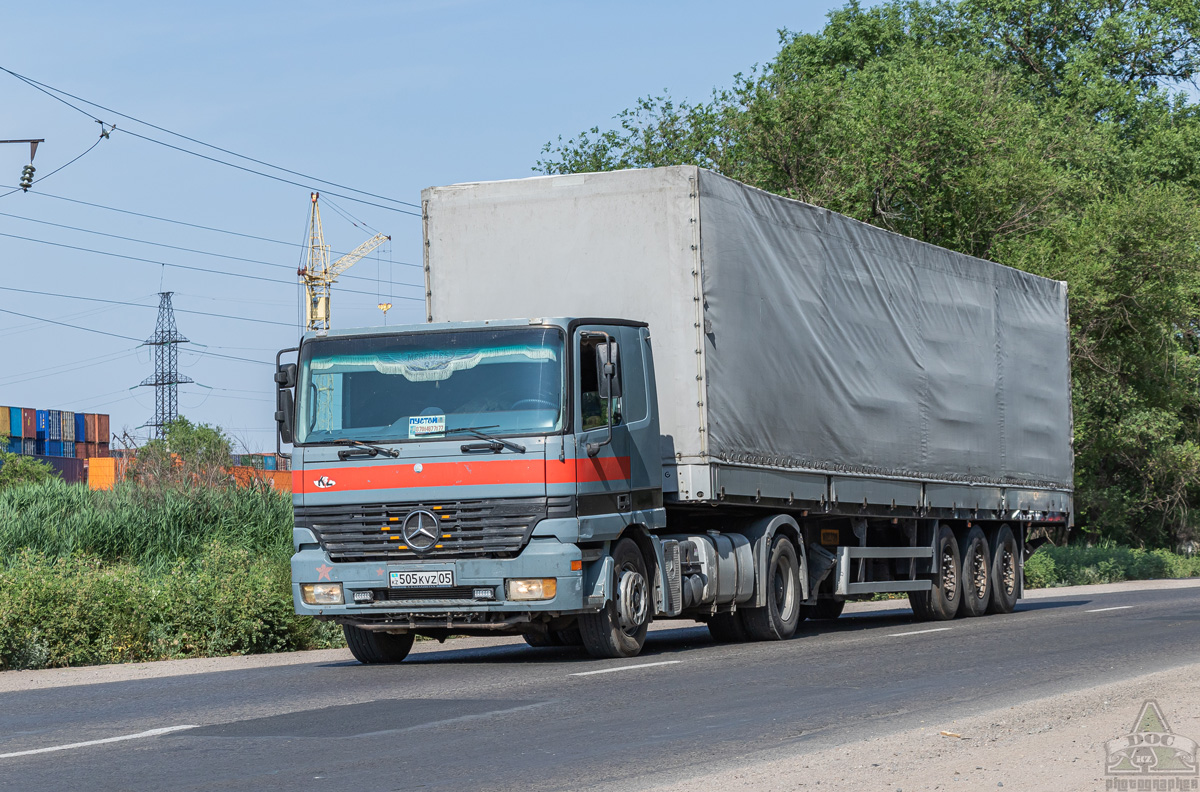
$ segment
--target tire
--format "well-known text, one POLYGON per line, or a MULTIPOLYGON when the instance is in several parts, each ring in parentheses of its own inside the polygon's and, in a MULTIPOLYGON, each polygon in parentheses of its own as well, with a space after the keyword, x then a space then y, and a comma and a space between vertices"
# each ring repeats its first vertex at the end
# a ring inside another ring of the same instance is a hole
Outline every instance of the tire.
POLYGON ((577 620, 583 645, 589 655, 598 658, 634 657, 639 653, 644 645, 652 608, 652 597, 646 563, 639 548, 632 540, 626 538, 618 541, 611 552, 614 562, 614 596, 599 613, 581 615, 577 620))
POLYGON ((814 620, 833 620, 839 618, 843 611, 845 604, 845 600, 839 599, 825 598, 820 600, 814 605, 806 606, 807 618, 814 620))
POLYGON ((788 537, 780 535, 774 538, 768 559, 766 580, 760 582, 767 587, 767 604, 763 607, 745 608, 738 611, 747 635, 754 640, 769 641, 786 640, 794 635, 801 619, 801 595, 799 577, 799 564, 795 546, 788 537))
POLYGON ((1019 588, 1018 576, 1020 575, 1019 550, 1015 537, 1010 527, 1006 524, 1000 526, 992 535, 990 545, 991 554, 992 586, 991 596, 986 613, 1011 613, 1016 605, 1019 588))
POLYGON ((977 617, 985 614, 991 599, 992 589, 992 553, 984 533, 980 527, 974 526, 967 531, 960 541, 961 563, 961 594, 958 615, 968 617, 977 617))
POLYGON ((946 524, 940 524, 937 529, 934 543, 936 558, 940 559, 939 574, 933 576, 933 589, 926 591, 909 592, 909 600, 916 621, 941 621, 953 619, 959 609, 961 570, 959 548, 953 532, 946 524))
POLYGON ((566 629, 551 631, 558 642, 558 645, 568 647, 583 647, 583 641, 582 636, 578 626, 574 625, 566 629))
POLYGON ((415 638, 414 633, 395 634, 370 631, 348 625, 342 625, 347 644, 355 659, 364 664, 383 664, 398 663, 405 659, 413 645, 415 638))
POLYGON ((736 611, 732 613, 720 613, 712 615, 708 620, 707 625, 711 636, 716 643, 738 643, 748 641, 749 637, 740 616, 736 611))

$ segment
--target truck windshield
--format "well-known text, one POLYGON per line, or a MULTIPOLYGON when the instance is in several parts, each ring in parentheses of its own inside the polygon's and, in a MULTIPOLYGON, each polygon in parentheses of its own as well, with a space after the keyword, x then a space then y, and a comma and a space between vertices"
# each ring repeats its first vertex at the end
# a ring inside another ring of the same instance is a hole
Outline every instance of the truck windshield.
POLYGON ((475 427, 494 435, 525 435, 558 432, 563 426, 564 341, 561 331, 551 328, 517 328, 318 339, 304 342, 301 353, 296 426, 297 443, 320 443, 347 440, 396 442, 446 437, 447 430, 475 427))

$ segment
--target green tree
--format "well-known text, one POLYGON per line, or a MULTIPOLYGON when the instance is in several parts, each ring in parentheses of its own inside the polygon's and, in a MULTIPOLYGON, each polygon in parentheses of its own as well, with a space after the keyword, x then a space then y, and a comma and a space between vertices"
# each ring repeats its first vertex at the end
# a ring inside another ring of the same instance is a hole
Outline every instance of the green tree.
POLYGON ((142 484, 173 485, 220 485, 230 483, 231 441, 220 428, 206 424, 194 424, 181 415, 163 427, 162 437, 151 440, 138 449, 131 471, 131 476, 142 484))
POLYGON ((0 433, 0 489, 23 484, 37 484, 58 476, 48 464, 28 456, 10 453, 6 450, 10 435, 0 433))
POLYGON ((646 97, 616 117, 617 125, 545 144, 535 170, 558 173, 690 163, 700 165, 764 189, 823 206, 918 239, 1069 282, 1070 289, 1078 517, 1089 532, 1127 542, 1158 544, 1194 536, 1199 523, 1189 506, 1200 497, 1200 347, 1197 340, 1200 263, 1200 108, 1177 88, 1200 69, 1200 6, 1192 0, 892 0, 867 9, 855 1, 830 14, 825 29, 811 35, 782 31, 778 55, 700 104, 646 97))

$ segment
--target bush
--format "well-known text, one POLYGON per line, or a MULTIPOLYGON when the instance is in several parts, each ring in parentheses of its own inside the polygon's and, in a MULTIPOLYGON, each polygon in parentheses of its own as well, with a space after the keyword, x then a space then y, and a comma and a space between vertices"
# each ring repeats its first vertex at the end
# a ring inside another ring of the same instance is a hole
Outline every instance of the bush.
POLYGON ((1151 550, 1106 544, 1098 546, 1069 545, 1060 547, 1044 546, 1025 563, 1025 581, 1028 588, 1106 583, 1135 580, 1200 577, 1200 558, 1179 555, 1163 549, 1151 550))
POLYGON ((95 556, 52 557, 40 551, 22 550, 0 569, 0 669, 36 668, 325 648, 343 645, 340 627, 293 614, 288 566, 248 550, 216 542, 208 545, 191 560, 180 560, 161 572, 124 563, 107 564, 95 556))

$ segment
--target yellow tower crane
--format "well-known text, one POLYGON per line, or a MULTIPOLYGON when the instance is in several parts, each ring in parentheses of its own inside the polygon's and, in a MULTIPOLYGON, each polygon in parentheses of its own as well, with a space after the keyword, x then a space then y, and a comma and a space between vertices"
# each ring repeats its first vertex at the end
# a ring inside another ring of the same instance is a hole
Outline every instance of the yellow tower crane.
POLYGON ((312 192, 311 197, 310 240, 305 266, 298 273, 306 288, 306 326, 307 330, 326 331, 330 328, 330 302, 332 285, 343 272, 391 237, 381 234, 377 234, 331 264, 329 260, 330 248, 325 244, 318 205, 319 192, 312 192))

